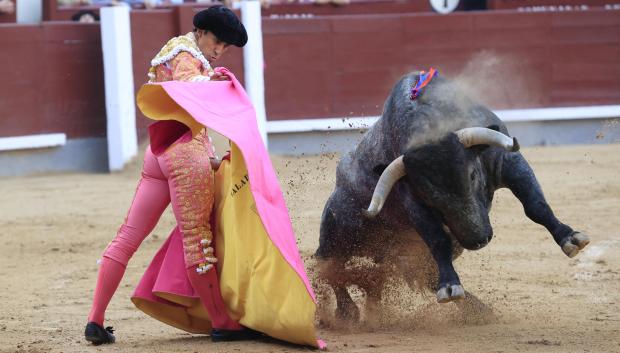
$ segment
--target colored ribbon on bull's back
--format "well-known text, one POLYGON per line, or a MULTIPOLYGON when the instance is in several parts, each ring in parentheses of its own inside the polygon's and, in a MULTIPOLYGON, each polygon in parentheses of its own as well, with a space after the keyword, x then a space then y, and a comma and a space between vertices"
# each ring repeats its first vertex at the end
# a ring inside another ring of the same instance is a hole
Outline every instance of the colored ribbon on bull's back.
POLYGON ((424 87, 429 84, 432 80, 438 73, 434 68, 430 68, 429 72, 423 71, 420 72, 416 81, 412 88, 410 98, 412 100, 416 99, 419 95, 424 87))
MULTIPOLYGON (((258 129, 254 109, 243 88, 233 75, 226 71, 232 81, 197 83, 174 81, 143 85, 138 94, 137 105, 146 116, 155 120, 176 120, 196 131, 196 123, 214 130, 230 139, 232 143, 230 161, 224 161, 216 174, 216 202, 215 206, 216 250, 222 295, 232 318, 238 320, 243 325, 286 341, 323 348, 325 344, 317 339, 314 323, 316 309, 315 296, 305 272, 286 205, 274 170, 258 129)), ((196 302, 196 296, 182 278, 173 285, 167 285, 164 271, 182 277, 181 263, 173 248, 181 246, 178 232, 173 232, 153 261, 135 292, 132 299, 140 309, 162 321, 190 332, 204 332, 209 326, 207 313, 196 302)), ((162 137, 161 141, 171 140, 162 137)))

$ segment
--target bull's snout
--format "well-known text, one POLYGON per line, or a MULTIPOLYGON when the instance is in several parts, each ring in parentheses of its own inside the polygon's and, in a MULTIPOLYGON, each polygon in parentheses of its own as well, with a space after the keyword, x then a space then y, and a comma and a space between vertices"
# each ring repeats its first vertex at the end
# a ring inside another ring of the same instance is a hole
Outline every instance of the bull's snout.
POLYGON ((457 237, 459 242, 465 249, 470 250, 478 250, 486 246, 491 240, 493 236, 492 229, 482 234, 468 235, 464 235, 461 237, 457 237))

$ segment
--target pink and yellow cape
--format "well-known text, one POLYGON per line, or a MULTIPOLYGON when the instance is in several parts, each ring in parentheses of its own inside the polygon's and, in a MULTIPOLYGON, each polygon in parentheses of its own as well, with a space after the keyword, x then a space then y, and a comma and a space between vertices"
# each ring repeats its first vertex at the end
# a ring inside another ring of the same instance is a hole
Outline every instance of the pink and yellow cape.
MULTIPOLYGON (((137 103, 142 112, 151 119, 180 122, 194 131, 207 127, 229 138, 231 142, 230 161, 225 160, 215 174, 215 240, 221 291, 231 317, 245 326, 265 333, 272 337, 294 343, 324 348, 325 344, 317 338, 314 324, 316 307, 316 298, 305 272, 283 196, 271 162, 258 130, 254 109, 243 88, 233 75, 227 72, 232 81, 197 83, 173 81, 144 85, 138 93, 137 103)), ((176 227, 150 264, 131 299, 137 307, 158 320, 192 333, 209 333, 211 328, 208 315, 193 289, 185 272, 181 233, 176 227)), ((167 128, 151 130, 151 146, 154 152, 181 135, 183 131, 171 123, 167 128)))

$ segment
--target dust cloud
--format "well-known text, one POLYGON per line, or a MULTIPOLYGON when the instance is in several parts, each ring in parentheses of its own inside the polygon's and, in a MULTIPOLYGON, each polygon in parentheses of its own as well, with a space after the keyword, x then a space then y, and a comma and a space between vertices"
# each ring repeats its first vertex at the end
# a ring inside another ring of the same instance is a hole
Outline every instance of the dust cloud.
POLYGON ((496 53, 492 51, 484 50, 473 55, 471 59, 466 63, 462 71, 450 79, 472 99, 480 102, 491 109, 514 109, 528 107, 535 107, 544 104, 541 100, 544 81, 544 77, 539 77, 531 70, 532 64, 512 55, 496 53))

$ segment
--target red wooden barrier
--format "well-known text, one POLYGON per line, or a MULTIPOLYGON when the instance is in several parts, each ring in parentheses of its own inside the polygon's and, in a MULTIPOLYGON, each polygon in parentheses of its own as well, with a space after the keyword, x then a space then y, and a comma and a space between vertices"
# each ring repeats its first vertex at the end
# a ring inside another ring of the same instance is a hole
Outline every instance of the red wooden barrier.
POLYGON ((0 137, 44 133, 64 132, 70 138, 105 136, 106 130, 103 71, 99 25, 90 24, 64 23, 44 23, 40 25, 0 25, 0 76, 0 114, 2 121, 0 137))
POLYGON ((318 16, 335 15, 374 14, 401 13, 424 12, 432 12, 433 10, 428 1, 410 1, 376 0, 353 0, 348 4, 339 6, 328 4, 320 5, 309 3, 292 3, 274 4, 262 10, 263 16, 268 17, 282 16, 289 14, 302 14, 318 16))
MULTIPOLYGON (((443 75, 455 77, 464 72, 477 72, 478 81, 473 81, 472 91, 481 91, 482 98, 494 108, 548 107, 620 103, 620 11, 594 11, 527 13, 510 11, 463 13, 442 16, 431 14, 394 14, 327 16, 299 19, 263 19, 267 116, 270 120, 375 115, 380 113, 385 98, 398 77, 412 69, 438 68, 443 75)), ((98 25, 61 22, 34 26, 0 24, 0 74, 0 113, 3 121, 0 137, 41 133, 66 132, 69 138, 105 135, 105 104, 100 34, 98 25)), ((180 7, 153 11, 139 10, 131 12, 132 28, 134 82, 137 90, 145 81, 150 60, 169 38, 190 30, 193 8, 180 7)), ((242 50, 232 47, 220 65, 229 67, 242 79, 242 50)), ((138 118, 140 136, 144 136, 147 119, 138 118)))
POLYGON ((619 104, 620 97, 620 11, 590 11, 546 13, 492 12, 462 13, 445 16, 426 14, 335 16, 296 20, 264 19, 266 74, 266 101, 269 120, 316 117, 337 117, 375 115, 380 114, 384 100, 395 81, 403 74, 414 69, 423 69, 433 66, 451 78, 464 72, 475 73, 485 81, 472 88, 483 93, 482 98, 494 108, 511 108, 619 104))

